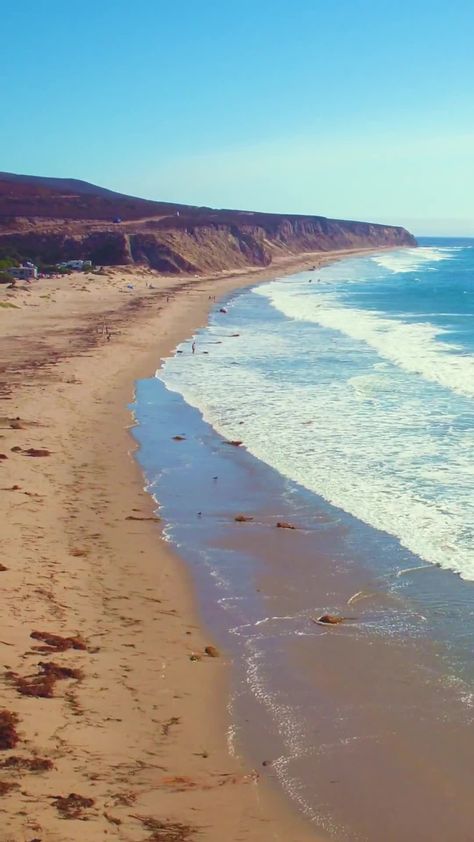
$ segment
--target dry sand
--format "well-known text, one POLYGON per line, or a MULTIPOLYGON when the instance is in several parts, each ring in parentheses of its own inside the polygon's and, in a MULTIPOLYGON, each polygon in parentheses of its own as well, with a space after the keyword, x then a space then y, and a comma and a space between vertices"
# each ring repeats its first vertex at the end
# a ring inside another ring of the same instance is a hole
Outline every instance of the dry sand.
MULTIPOLYGON (((2 842, 58 842, 101 839, 223 842, 227 840, 314 840, 317 836, 265 784, 266 769, 251 769, 244 759, 229 756, 226 739, 226 658, 203 654, 210 640, 200 625, 186 568, 160 537, 160 525, 153 520, 153 506, 133 457, 129 409, 135 378, 151 375, 162 357, 206 321, 212 297, 283 272, 315 265, 321 256, 309 255, 268 269, 209 278, 165 278, 137 267, 40 281, 14 291, 0 288, 0 392, 3 398, 0 425, 1 565, 3 605, 0 641, 3 674, 0 689, 0 821, 2 842), (2 728, 2 710, 15 714, 18 743, 12 748, 2 748, 14 734, 2 728), (65 642, 44 639, 46 633, 73 639, 65 642), (68 678, 57 667, 73 670, 68 678)), ((328 261, 342 254, 322 256, 328 261)))

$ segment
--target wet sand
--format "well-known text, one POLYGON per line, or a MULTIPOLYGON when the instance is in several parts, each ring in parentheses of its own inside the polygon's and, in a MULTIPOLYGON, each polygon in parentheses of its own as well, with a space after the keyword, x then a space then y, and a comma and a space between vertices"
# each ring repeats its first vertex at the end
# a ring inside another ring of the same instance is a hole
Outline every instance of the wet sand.
POLYGON ((317 837, 262 781, 261 771, 243 759, 230 757, 226 738, 228 673, 225 657, 211 658, 203 650, 212 642, 198 618, 187 568, 163 541, 140 473, 134 461, 127 404, 132 398, 134 379, 153 372, 159 359, 206 321, 211 299, 241 286, 331 259, 331 255, 308 255, 266 270, 211 278, 171 279, 136 268, 41 281, 12 291, 0 288, 1 355, 0 492, 3 515, 1 550, 3 680, 0 685, 0 799, 3 839, 57 842, 108 837, 129 840, 172 838, 176 840, 309 840, 317 837))

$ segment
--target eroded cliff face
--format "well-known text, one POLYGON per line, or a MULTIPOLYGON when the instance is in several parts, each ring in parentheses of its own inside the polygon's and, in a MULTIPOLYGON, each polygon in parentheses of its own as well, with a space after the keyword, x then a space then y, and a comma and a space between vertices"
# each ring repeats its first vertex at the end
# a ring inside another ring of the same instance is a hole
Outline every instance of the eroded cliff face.
POLYGON ((275 258, 310 252, 357 248, 415 246, 417 241, 404 228, 368 223, 328 219, 323 217, 270 214, 210 209, 157 203, 115 195, 63 194, 35 183, 29 186, 22 180, 15 198, 15 185, 9 179, 2 193, 2 182, 0 177, 0 254, 11 252, 41 263, 49 263, 76 258, 88 258, 101 265, 145 264, 164 273, 197 273, 269 265, 275 258))
POLYGON ((411 246, 416 245, 414 238, 403 228, 327 220, 319 221, 296 221, 284 220, 272 232, 261 226, 220 225, 216 224, 152 230, 128 231, 125 225, 113 230, 95 230, 91 232, 60 232, 54 226, 49 230, 0 233, 0 246, 4 253, 11 251, 38 262, 49 263, 76 258, 88 258, 100 265, 146 264, 155 269, 167 273, 193 273, 245 267, 269 265, 275 257, 301 253, 355 248, 411 246))

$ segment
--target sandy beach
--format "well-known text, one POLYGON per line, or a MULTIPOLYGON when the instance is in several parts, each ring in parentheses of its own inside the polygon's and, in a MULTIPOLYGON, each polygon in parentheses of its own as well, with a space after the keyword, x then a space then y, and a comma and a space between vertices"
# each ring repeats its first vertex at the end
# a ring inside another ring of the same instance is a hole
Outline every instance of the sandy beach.
POLYGON ((473 175, 470 117, 474 5, 345 3, 249 4, 95 3, 5 3, 2 102, 6 120, 0 136, 0 529, 0 842, 474 842, 474 219, 468 186, 473 175))
POLYGON ((4 516, 1 543, 3 599, 0 746, 0 804, 4 839, 50 842, 110 837, 125 840, 315 840, 311 826, 301 823, 265 785, 260 770, 229 755, 226 738, 226 657, 206 655, 205 648, 213 643, 199 622, 186 566, 160 538, 160 527, 133 456, 130 404, 136 379, 153 373, 162 357, 205 322, 213 299, 247 284, 344 256, 340 254, 307 255, 267 269, 202 278, 169 278, 138 267, 39 281, 16 290, 0 289, 1 349, 1 497, 4 516))

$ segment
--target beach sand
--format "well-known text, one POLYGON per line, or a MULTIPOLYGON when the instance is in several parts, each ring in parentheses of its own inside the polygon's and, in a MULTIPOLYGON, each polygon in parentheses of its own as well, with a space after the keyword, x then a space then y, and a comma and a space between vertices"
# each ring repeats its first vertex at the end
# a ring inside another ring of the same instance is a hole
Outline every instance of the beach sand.
POLYGON ((106 836, 123 840, 290 840, 298 842, 317 838, 311 826, 301 821, 262 781, 261 770, 229 754, 226 736, 227 666, 225 656, 211 657, 203 650, 213 642, 200 624, 187 568, 161 538, 151 497, 143 490, 143 478, 133 457, 130 404, 136 378, 152 375, 162 358, 206 320, 214 298, 250 283, 323 263, 343 254, 308 255, 262 270, 204 278, 168 278, 139 267, 106 270, 105 274, 74 275, 22 285, 16 290, 0 289, 1 351, 0 490, 3 519, 1 539, 2 626, 0 636, 4 677, 0 685, 0 809, 4 842, 100 839, 106 836))

